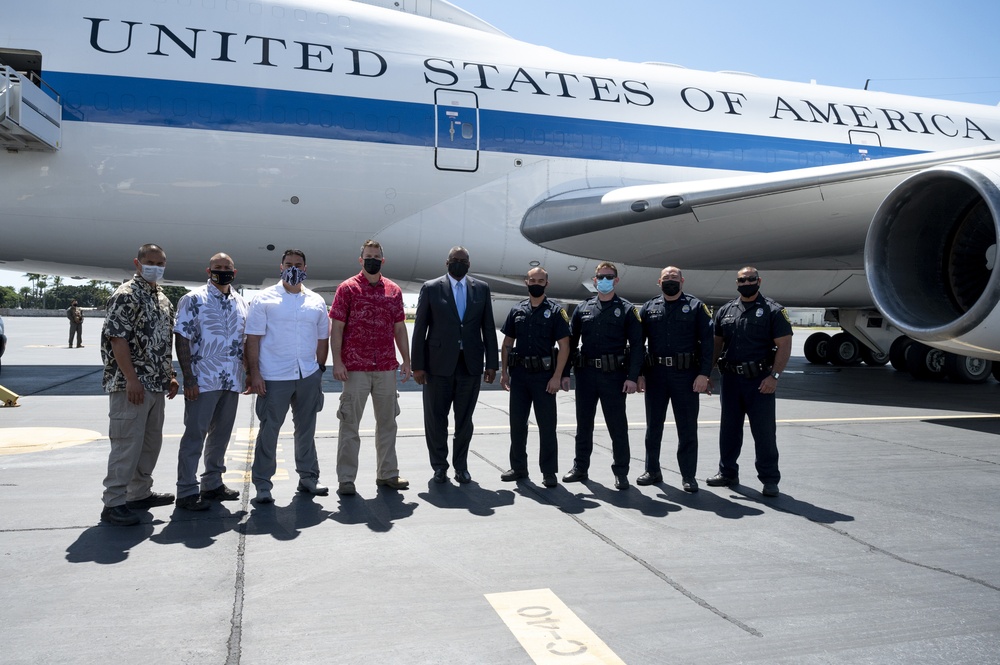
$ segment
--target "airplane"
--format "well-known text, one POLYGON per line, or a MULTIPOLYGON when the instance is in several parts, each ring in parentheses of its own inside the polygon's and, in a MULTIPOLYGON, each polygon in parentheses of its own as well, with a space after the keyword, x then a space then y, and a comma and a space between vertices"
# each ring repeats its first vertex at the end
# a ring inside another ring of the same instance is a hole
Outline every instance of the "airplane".
POLYGON ((523 295, 523 274, 539 264, 550 272, 550 294, 571 303, 592 296, 591 276, 599 260, 614 260, 620 267, 619 293, 639 303, 655 294, 659 269, 672 263, 685 268, 686 289, 713 304, 734 298, 734 273, 745 264, 761 269, 765 294, 791 307, 823 307, 845 332, 808 338, 805 355, 815 362, 886 364, 963 381, 985 381, 1000 358, 1000 278, 994 270, 1000 203, 1000 110, 994 107, 758 78, 736 72, 701 72, 663 63, 631 63, 570 55, 518 41, 446 0, 212 0, 194 3, 35 0, 6 7, 0 29, 0 235, 0 268, 113 280, 128 278, 135 249, 154 241, 168 252, 167 283, 199 283, 209 254, 223 250, 234 256, 243 286, 274 284, 282 251, 293 246, 307 251, 310 286, 329 298, 339 282, 356 271, 359 247, 370 236, 386 246, 387 274, 407 290, 442 273, 449 247, 469 247, 473 274, 491 284, 501 313, 523 295))

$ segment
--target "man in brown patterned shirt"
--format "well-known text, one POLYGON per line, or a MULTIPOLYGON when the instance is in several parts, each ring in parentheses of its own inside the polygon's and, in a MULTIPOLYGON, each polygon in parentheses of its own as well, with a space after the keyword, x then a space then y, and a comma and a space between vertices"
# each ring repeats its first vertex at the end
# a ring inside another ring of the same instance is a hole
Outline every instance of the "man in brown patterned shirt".
POLYGON ((152 492, 152 474, 161 448, 165 397, 173 398, 178 390, 178 383, 172 370, 171 346, 173 322, 173 307, 157 283, 163 277, 166 261, 165 252, 158 245, 146 244, 139 248, 134 264, 137 271, 133 278, 119 287, 108 301, 106 319, 102 330, 101 349, 104 364, 103 387, 110 395, 110 450, 107 476, 104 481, 102 521, 117 525, 136 525, 140 518, 133 511, 174 503, 174 495, 152 492))

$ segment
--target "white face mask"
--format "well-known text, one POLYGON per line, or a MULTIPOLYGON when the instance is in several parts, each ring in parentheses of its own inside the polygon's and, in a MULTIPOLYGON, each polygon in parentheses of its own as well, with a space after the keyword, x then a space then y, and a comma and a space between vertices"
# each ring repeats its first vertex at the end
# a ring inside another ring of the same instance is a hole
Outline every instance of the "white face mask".
POLYGON ((141 265, 140 268, 143 279, 151 283, 158 283, 163 277, 165 270, 165 266, 145 265, 141 265))

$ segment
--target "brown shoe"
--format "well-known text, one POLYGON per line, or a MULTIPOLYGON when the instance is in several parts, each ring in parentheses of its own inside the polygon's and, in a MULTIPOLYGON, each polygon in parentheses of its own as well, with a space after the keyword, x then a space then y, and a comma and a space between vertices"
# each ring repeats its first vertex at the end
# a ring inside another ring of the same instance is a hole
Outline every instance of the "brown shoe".
POLYGON ((376 480, 376 486, 382 486, 397 490, 404 490, 409 488, 409 481, 398 476, 376 480))

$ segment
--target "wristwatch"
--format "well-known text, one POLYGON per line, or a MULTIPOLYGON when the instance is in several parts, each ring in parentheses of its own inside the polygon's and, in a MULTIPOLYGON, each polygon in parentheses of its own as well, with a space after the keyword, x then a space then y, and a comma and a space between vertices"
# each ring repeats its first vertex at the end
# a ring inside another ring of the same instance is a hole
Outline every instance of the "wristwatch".
POLYGON ((770 375, 776 380, 778 380, 780 377, 780 373, 778 372, 774 372, 770 375))

